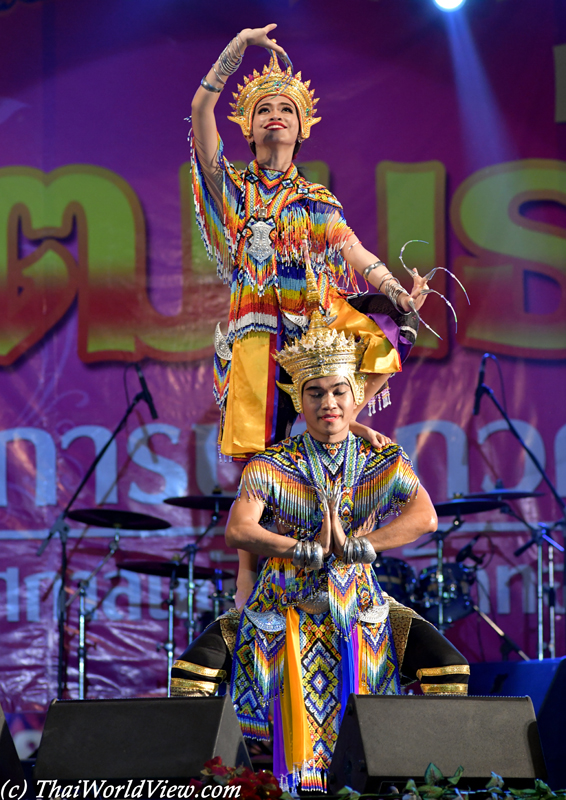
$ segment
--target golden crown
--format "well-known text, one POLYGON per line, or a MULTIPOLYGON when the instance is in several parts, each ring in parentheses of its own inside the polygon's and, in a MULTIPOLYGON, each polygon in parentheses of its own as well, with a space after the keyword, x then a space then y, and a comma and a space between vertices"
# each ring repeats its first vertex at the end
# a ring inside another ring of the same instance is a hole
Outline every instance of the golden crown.
POLYGON ((362 404, 364 397, 365 376, 357 371, 366 347, 363 340, 357 340, 353 334, 347 337, 344 333, 331 328, 319 309, 320 301, 317 283, 312 268, 307 259, 306 270, 307 291, 306 304, 310 319, 308 331, 299 339, 295 339, 293 344, 288 344, 280 351, 274 354, 274 358, 292 378, 292 384, 278 383, 279 388, 287 392, 291 397, 297 413, 302 413, 302 390, 305 383, 316 378, 330 376, 342 376, 347 379, 351 387, 356 405, 362 404))
POLYGON ((300 136, 303 140, 309 138, 311 126, 320 121, 321 117, 315 117, 316 111, 315 106, 319 99, 314 99, 314 90, 309 90, 310 80, 302 83, 300 70, 294 77, 290 66, 283 72, 273 51, 268 65, 265 65, 261 74, 254 69, 253 74, 244 78, 244 86, 238 85, 238 93, 233 93, 235 102, 230 104, 234 111, 227 119, 239 124, 245 137, 249 139, 252 135, 252 122, 254 110, 258 102, 268 95, 284 95, 292 100, 298 111, 300 130, 300 136))

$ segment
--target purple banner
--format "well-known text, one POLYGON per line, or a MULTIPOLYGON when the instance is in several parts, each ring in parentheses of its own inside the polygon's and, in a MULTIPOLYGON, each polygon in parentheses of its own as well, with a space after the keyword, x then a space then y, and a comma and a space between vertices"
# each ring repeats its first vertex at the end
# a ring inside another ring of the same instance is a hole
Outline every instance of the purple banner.
MULTIPOLYGON (((441 299, 431 296, 421 313, 442 339, 422 328, 413 357, 391 384, 393 405, 370 422, 405 446, 434 502, 502 486, 545 495, 517 501, 512 507, 534 525, 558 520, 560 508, 486 396, 476 417, 471 410, 482 353, 497 355, 487 363, 486 380, 564 498, 566 494, 566 233, 566 26, 561 5, 550 0, 482 1, 446 16, 430 2, 405 0, 282 0, 263 7, 256 3, 182 4, 38 0, 0 6, 0 536, 0 703, 7 712, 41 710, 56 695, 57 637, 55 615, 61 544, 55 539, 40 559, 34 554, 95 455, 103 447, 140 385, 131 364, 140 360, 160 417, 154 422, 140 404, 74 505, 126 509, 165 518, 174 527, 159 532, 124 532, 118 551, 89 587, 95 616, 88 626, 88 698, 165 694, 166 655, 155 647, 166 639, 166 578, 115 570, 122 559, 170 559, 210 521, 210 512, 175 509, 162 503, 169 496, 236 490, 240 468, 216 459, 218 415, 212 395, 212 334, 217 321, 226 320, 229 298, 199 240, 192 205, 187 137, 191 97, 202 76, 231 37, 243 26, 278 22, 276 37, 317 92, 320 121, 298 157, 307 174, 331 186, 357 236, 404 280, 398 251, 409 238, 427 241, 407 248, 406 261, 423 272, 440 265, 452 270, 467 288, 470 306, 458 285, 439 271, 431 284, 456 306, 458 327, 441 299)), ((449 563, 468 540, 480 533, 476 551, 487 555, 471 590, 480 605, 532 658, 537 654, 536 553, 512 554, 531 534, 510 515, 495 511, 471 517, 445 543, 449 563)), ((71 590, 103 558, 114 532, 71 523, 68 578, 71 590)), ((475 614, 456 621, 447 634, 472 661, 499 658, 499 637, 475 614)), ((237 127, 227 120, 229 91, 218 103, 218 125, 229 159, 246 163, 252 157, 237 127)), ((236 571, 237 556, 224 546, 222 521, 202 546, 196 562, 236 571)), ((77 697, 77 599, 67 620, 68 697, 77 697)), ((434 563, 434 545, 391 552, 420 573, 434 563)), ((556 554, 558 655, 564 655, 563 560, 556 554)), ((186 644, 186 588, 183 581, 176 592, 176 646, 180 653, 186 644)), ((267 53, 250 48, 229 89, 266 62, 267 53)), ((210 609, 211 583, 199 588, 199 615, 210 609)), ((465 580, 453 567, 456 615, 465 580)))

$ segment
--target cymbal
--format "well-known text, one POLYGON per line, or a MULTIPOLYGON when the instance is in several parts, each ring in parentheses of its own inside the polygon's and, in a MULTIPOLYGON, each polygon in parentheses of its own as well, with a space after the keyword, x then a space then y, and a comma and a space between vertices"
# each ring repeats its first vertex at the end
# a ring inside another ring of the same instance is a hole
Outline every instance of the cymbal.
MULTIPOLYGON (((188 566, 185 561, 180 564, 176 561, 148 561, 123 561, 116 565, 121 569, 145 574, 156 575, 163 577, 171 577, 174 571, 179 578, 188 578, 188 566)), ((199 566, 195 566, 193 574, 195 579, 203 579, 213 580, 216 578, 229 579, 234 577, 234 573, 224 570, 216 570, 211 567, 199 566)))
POLYGON ((456 498, 446 502, 433 505, 438 516, 454 516, 474 514, 500 508, 504 505, 503 501, 495 499, 478 499, 456 498))
POLYGON ((511 489, 495 489, 492 492, 474 493, 469 494, 462 496, 466 499, 494 499, 506 501, 544 496, 544 493, 540 492, 533 492, 519 491, 511 489))
POLYGON ((157 530, 170 528, 171 524, 165 520, 149 515, 125 510, 113 509, 93 508, 91 509, 81 509, 68 512, 67 516, 72 520, 84 523, 91 526, 109 528, 119 528, 129 530, 157 530))
POLYGON ((233 495, 228 495, 201 495, 191 496, 173 497, 163 500, 167 504, 192 509, 219 511, 229 511, 235 498, 233 495))

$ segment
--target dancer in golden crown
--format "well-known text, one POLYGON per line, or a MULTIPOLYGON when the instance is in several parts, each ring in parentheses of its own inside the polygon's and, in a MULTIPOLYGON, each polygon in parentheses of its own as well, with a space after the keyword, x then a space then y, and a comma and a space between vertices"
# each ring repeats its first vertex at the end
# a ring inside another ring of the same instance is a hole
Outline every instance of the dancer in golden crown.
POLYGON ((289 786, 323 790, 349 694, 399 694, 401 673, 410 680, 419 679, 425 694, 466 694, 469 670, 466 660, 434 627, 382 592, 371 565, 378 552, 402 546, 437 528, 435 509, 404 451, 394 443, 378 449, 348 430, 358 405, 363 402, 366 376, 358 370, 369 344, 330 327, 320 312, 315 276, 307 269, 308 292, 305 307, 311 322, 307 333, 274 355, 293 381, 280 387, 290 395, 297 411, 305 414, 306 433, 289 438, 251 459, 243 471, 239 492, 226 527, 226 544, 268 558, 240 613, 228 613, 211 625, 175 663, 172 672, 173 695, 203 695, 215 693, 219 683, 231 673, 231 696, 244 734, 249 738, 268 739, 269 700, 274 700, 274 773, 289 786), (394 517, 375 531, 375 523, 394 517), (277 532, 264 528, 273 521, 277 532))
POLYGON ((403 288, 381 260, 364 248, 346 223, 340 203, 328 189, 301 177, 293 161, 300 147, 320 118, 316 116, 314 90, 293 70, 283 48, 268 36, 274 26, 242 30, 228 45, 201 82, 192 102, 193 148, 193 183, 198 223, 210 257, 216 260, 219 276, 231 286, 231 304, 226 338, 217 329, 214 392, 221 411, 220 447, 225 456, 245 459, 288 435, 295 413, 286 395, 277 391, 276 381, 285 377, 271 355, 287 341, 305 329, 305 255, 309 256, 316 275, 323 309, 334 329, 366 337, 367 346, 360 369, 367 376, 363 398, 352 421, 352 430, 367 437, 373 444, 386 444, 389 439, 356 422, 357 413, 381 391, 387 404, 386 377, 398 372, 415 339, 419 309, 427 294, 426 281, 414 271, 411 295, 403 288), (256 158, 241 172, 226 161, 216 127, 215 106, 225 85, 241 63, 246 48, 252 44, 271 50, 271 59, 260 74, 256 71, 236 89, 229 119, 239 125, 256 158), (383 294, 354 298, 349 296, 357 293, 356 272, 383 294), (282 71, 278 58, 287 66, 282 71))

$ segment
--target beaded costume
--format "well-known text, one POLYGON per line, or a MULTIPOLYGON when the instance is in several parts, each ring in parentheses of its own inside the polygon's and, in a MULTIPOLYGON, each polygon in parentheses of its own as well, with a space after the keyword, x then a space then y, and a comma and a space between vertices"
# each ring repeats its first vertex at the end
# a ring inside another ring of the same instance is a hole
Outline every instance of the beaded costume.
MULTIPOLYGON (((268 739, 268 698, 275 698, 274 747, 274 768, 277 774, 288 774, 289 785, 294 786, 300 778, 303 788, 323 788, 343 713, 349 693, 395 694, 400 692, 399 676, 388 616, 388 606, 372 568, 364 563, 347 565, 332 555, 319 571, 308 572, 281 558, 269 558, 242 615, 234 655, 231 694, 244 735, 268 739)), ((321 490, 329 484, 342 487, 339 514, 346 536, 374 527, 375 522, 400 511, 419 484, 406 455, 397 444, 378 450, 351 433, 343 442, 324 444, 305 433, 274 446, 251 460, 243 471, 239 494, 241 503, 249 496, 260 500, 271 518, 294 529, 288 535, 297 539, 314 541, 322 527, 321 490)))
POLYGON ((196 151, 192 148, 193 182, 197 220, 209 257, 216 259, 219 278, 231 284, 231 301, 226 341, 231 351, 228 358, 215 355, 214 394, 221 411, 221 452, 229 457, 246 458, 288 434, 277 430, 278 412, 283 401, 275 386, 282 372, 270 356, 291 337, 300 334, 305 310, 305 267, 302 252, 304 236, 308 239, 311 259, 318 281, 322 306, 336 319, 333 324, 337 329, 372 337, 361 367, 362 372, 389 374, 401 371, 401 358, 388 336, 396 342, 399 335, 397 326, 387 336, 376 322, 347 303, 340 285, 347 286, 350 291, 359 291, 353 271, 339 253, 351 231, 344 219, 340 203, 324 186, 311 183, 300 176, 294 164, 284 173, 260 169, 255 160, 241 173, 224 158, 222 143, 219 139, 218 164, 224 174, 222 215, 207 188, 196 151), (266 225, 264 240, 258 239, 262 230, 254 228, 259 221, 266 225), (262 217, 253 210, 259 208, 268 216, 262 217))
MULTIPOLYGON (((367 373, 393 374, 401 370, 401 364, 414 342, 415 326, 405 316, 404 329, 390 319, 392 307, 387 300, 385 310, 361 313, 344 299, 359 292, 354 273, 340 253, 352 232, 345 222, 341 204, 327 188, 301 178, 294 163, 284 172, 261 169, 255 160, 243 171, 236 170, 223 156, 223 145, 219 138, 216 165, 223 178, 223 208, 218 209, 208 189, 193 141, 191 150, 193 185, 197 221, 209 257, 216 261, 219 278, 232 286, 227 338, 216 348, 214 394, 221 411, 220 451, 229 457, 246 458, 287 435, 286 399, 278 393, 275 384, 282 372, 270 356, 290 338, 303 330, 305 273, 304 258, 305 241, 318 280, 321 303, 336 329, 365 337, 368 344, 360 370, 367 373)), ((300 72, 293 76, 291 68, 282 71, 274 53, 261 74, 255 71, 238 88, 229 119, 238 124, 247 140, 251 140, 254 109, 265 96, 280 94, 291 98, 298 115, 301 141, 309 137, 312 125, 317 123, 314 94, 309 81, 303 82, 300 72)))

